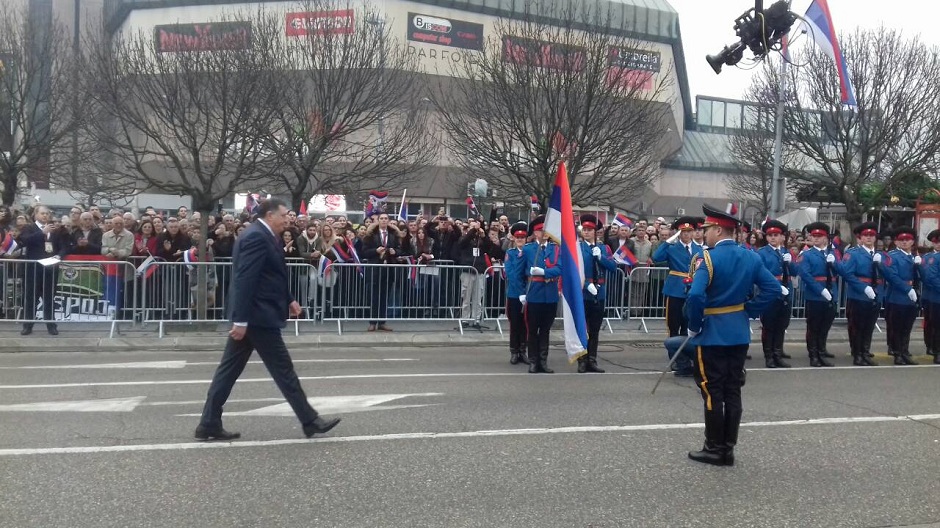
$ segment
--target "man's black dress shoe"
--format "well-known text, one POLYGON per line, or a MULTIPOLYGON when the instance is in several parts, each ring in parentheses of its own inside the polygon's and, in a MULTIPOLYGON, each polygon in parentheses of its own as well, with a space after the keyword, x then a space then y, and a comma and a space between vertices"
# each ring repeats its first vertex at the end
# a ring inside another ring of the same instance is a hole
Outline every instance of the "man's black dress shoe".
POLYGON ((222 428, 216 429, 210 429, 201 425, 196 428, 194 436, 199 440, 219 440, 226 441, 240 438, 240 433, 236 432, 228 432, 222 428))
POLYGON ((59 334, 59 333, 56 326, 52 325, 47 327, 47 330, 49 334, 55 336, 59 334))
POLYGON ((340 418, 335 418, 325 419, 321 417, 317 417, 314 421, 304 425, 303 428, 303 432, 308 439, 316 434, 322 434, 328 432, 338 424, 341 420, 340 418))
POLYGON ((33 330, 32 326, 24 326, 21 331, 21 335, 25 336, 31 334, 33 330))

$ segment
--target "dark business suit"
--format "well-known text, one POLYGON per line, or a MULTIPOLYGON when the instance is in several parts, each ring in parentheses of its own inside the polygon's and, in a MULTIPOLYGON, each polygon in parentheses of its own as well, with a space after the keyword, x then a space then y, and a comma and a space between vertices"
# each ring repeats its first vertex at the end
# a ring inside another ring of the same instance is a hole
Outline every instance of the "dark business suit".
MULTIPOLYGON (((54 313, 54 302, 57 273, 57 266, 44 266, 31 262, 25 265, 24 290, 23 302, 24 310, 23 319, 36 319, 37 299, 40 295, 43 302, 43 318, 49 328, 55 328, 54 313)), ((24 248, 24 258, 28 260, 38 260, 57 255, 62 256, 67 252, 68 244, 63 245, 61 233, 57 230, 51 230, 48 235, 43 233, 36 223, 32 222, 23 227, 19 237, 20 243, 24 248), (51 244, 52 251, 46 251, 46 242, 51 244)), ((32 328, 33 323, 24 323, 24 328, 32 328)))
MULTIPOLYGON (((387 316, 389 291, 394 287, 395 277, 393 270, 379 266, 367 266, 365 271, 366 281, 370 290, 370 306, 371 324, 383 325, 387 316)), ((384 234, 377 228, 364 237, 362 245, 361 255, 365 262, 372 264, 393 264, 398 262, 398 258, 401 254, 401 247, 397 229, 390 226, 384 234), (380 256, 377 250, 380 247, 385 247, 386 251, 380 256), (388 250, 394 250, 396 255, 391 255, 388 250)))
POLYGON ((247 323, 246 336, 240 341, 229 338, 221 361, 210 386, 200 425, 210 429, 221 429, 222 409, 237 379, 243 371, 253 350, 257 351, 270 374, 302 424, 312 423, 317 417, 317 413, 309 404, 295 372, 280 330, 285 327, 290 303, 294 301, 289 292, 288 270, 279 240, 259 220, 249 227, 235 243, 233 254, 233 273, 230 290, 230 317, 233 323, 247 323))

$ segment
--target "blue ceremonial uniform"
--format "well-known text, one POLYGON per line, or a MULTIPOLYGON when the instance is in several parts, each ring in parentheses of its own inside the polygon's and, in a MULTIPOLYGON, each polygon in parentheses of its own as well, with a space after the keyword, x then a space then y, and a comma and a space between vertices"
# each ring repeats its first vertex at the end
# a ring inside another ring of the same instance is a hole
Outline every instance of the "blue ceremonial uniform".
POLYGON ((663 295, 684 299, 687 295, 684 280, 688 275, 692 259, 702 253, 702 246, 692 241, 687 247, 680 242, 671 243, 662 243, 657 247, 652 256, 653 262, 666 262, 670 271, 663 287, 663 295))
POLYGON ((799 263, 797 267, 803 288, 807 326, 806 335, 807 350, 812 366, 833 366, 825 358, 833 357, 826 349, 828 334, 837 314, 838 288, 837 278, 840 268, 838 259, 830 265, 826 260, 829 255, 835 255, 830 246, 824 249, 812 247, 802 251, 798 259, 799 263), (828 289, 833 300, 827 301, 822 295, 823 289, 828 289))
POLYGON ((922 272, 923 282, 922 289, 924 302, 923 302, 925 326, 924 331, 924 338, 928 354, 934 353, 934 364, 940 364, 940 355, 935 354, 940 346, 940 252, 931 252, 923 257, 922 272))
POLYGON ((525 272, 527 264, 522 248, 513 247, 506 251, 503 265, 507 283, 506 313, 510 328, 509 345, 512 365, 520 362, 528 363, 525 349, 528 336, 525 327, 524 308, 519 296, 525 295, 526 287, 526 277, 525 272))
POLYGON ((615 272, 617 267, 610 249, 606 244, 597 244, 596 247, 600 248, 602 253, 601 258, 595 258, 591 255, 593 246, 581 239, 580 243, 584 269, 585 281, 583 292, 584 300, 595 296, 591 295, 587 288, 588 284, 594 283, 598 291, 596 298, 599 300, 606 300, 607 292, 606 281, 609 273, 615 272), (595 272, 597 281, 595 281, 595 272))
POLYGON ((910 358, 909 346, 911 332, 919 311, 919 304, 909 298, 910 291, 915 291, 915 279, 919 279, 919 266, 914 263, 914 256, 898 248, 889 252, 882 262, 882 267, 887 287, 886 301, 887 307, 886 326, 887 342, 890 354, 895 355, 895 364, 904 364, 904 358, 910 358))
POLYGON ((546 271, 544 276, 531 277, 526 295, 527 303, 557 303, 559 299, 558 280, 561 275, 561 269, 558 265, 559 261, 560 249, 554 242, 548 242, 540 252, 538 243, 532 242, 523 246, 523 252, 525 264, 523 270, 526 280, 530 279, 529 271, 531 267, 541 267, 546 271))
POLYGON ((711 261, 712 271, 708 269, 708 260, 703 256, 698 258, 692 284, 686 303, 690 330, 700 332, 689 343, 700 346, 728 346, 749 344, 751 340, 749 318, 758 316, 773 302, 781 297, 780 285, 764 265, 756 253, 740 247, 730 240, 722 240, 712 249, 706 251, 711 261), (760 289, 756 297, 751 298, 755 284, 760 289))
POLYGON ((874 251, 861 246, 856 246, 846 251, 839 271, 845 283, 846 293, 846 313, 850 346, 854 365, 858 366, 875 365, 869 358, 872 336, 885 295, 884 282, 879 265, 873 261, 874 251), (875 292, 875 298, 871 299, 864 293, 869 286, 875 292))
POLYGON ((761 316, 761 340, 765 359, 765 363, 768 368, 789 367, 787 363, 782 360, 787 356, 784 352, 785 333, 790 321, 793 296, 792 277, 794 272, 793 265, 784 261, 784 255, 790 255, 786 247, 775 248, 769 244, 756 251, 763 264, 774 277, 777 282, 789 290, 789 295, 785 297, 781 295, 761 316))
POLYGON ((823 289, 827 288, 827 279, 831 279, 830 293, 834 299, 838 299, 838 283, 836 279, 839 271, 839 263, 838 259, 833 263, 831 273, 828 269, 826 258, 829 254, 834 254, 831 249, 821 249, 812 247, 802 251, 798 259, 799 263, 797 267, 799 275, 803 284, 804 296, 805 301, 819 301, 828 302, 821 294, 823 289))
POLYGON ((927 282, 926 280, 928 269, 931 259, 935 260, 940 256, 940 252, 932 251, 922 255, 922 263, 920 267, 920 276, 922 280, 921 284, 922 288, 921 293, 921 299, 922 303, 925 307, 930 304, 940 302, 940 291, 932 287, 927 287, 927 282))
POLYGON ((530 374, 541 371, 550 373, 547 362, 551 327, 556 316, 559 295, 558 280, 562 274, 559 265, 560 248, 554 242, 549 242, 542 248, 536 241, 523 246, 524 274, 528 281, 526 297, 525 318, 528 330, 528 355, 531 363, 530 374), (545 272, 545 276, 530 276, 530 267, 542 267, 545 272))
POLYGON ((882 265, 887 285, 887 303, 905 306, 913 306, 917 304, 907 296, 913 288, 914 273, 915 271, 914 256, 899 249, 889 251, 887 258, 882 261, 882 265))
POLYGON ((527 262, 522 249, 514 247, 506 251, 504 262, 504 271, 506 276, 507 288, 507 298, 516 299, 525 294, 526 286, 526 272, 527 262))
MULTIPOLYGON (((670 270, 663 287, 666 309, 665 315, 670 337, 686 334, 687 324, 684 313, 684 304, 687 293, 687 286, 685 282, 689 275, 689 268, 693 258, 701 254, 703 247, 693 241, 687 247, 680 242, 660 244, 653 253, 652 258, 655 262, 666 262, 670 270)), ((681 369, 687 366, 683 363, 677 366, 681 369)))

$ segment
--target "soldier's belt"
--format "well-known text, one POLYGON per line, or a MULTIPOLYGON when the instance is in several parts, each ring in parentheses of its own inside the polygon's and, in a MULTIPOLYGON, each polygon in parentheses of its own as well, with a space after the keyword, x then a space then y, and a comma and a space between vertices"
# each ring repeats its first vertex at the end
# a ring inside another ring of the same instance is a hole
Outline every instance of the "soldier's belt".
POLYGON ((704 315, 716 315, 732 313, 738 312, 744 310, 744 303, 730 306, 718 307, 706 308, 704 311, 704 315))
POLYGON ((822 277, 814 277, 814 280, 817 282, 825 282, 828 280, 832 280, 829 278, 824 276, 822 277))
POLYGON ((671 271, 670 270, 669 275, 680 277, 684 277, 683 278, 688 277, 688 272, 671 271))
POLYGON ((783 276, 781 275, 778 275, 774 276, 776 280, 783 280, 783 276))
POLYGON ((530 277, 533 282, 555 282, 557 278, 550 278, 546 279, 545 277, 537 276, 534 276, 530 277))
MULTIPOLYGON (((868 284, 872 284, 873 282, 872 278, 864 277, 858 277, 858 280, 863 283, 868 284)), ((879 279, 873 283, 877 284, 883 284, 883 280, 879 279)))

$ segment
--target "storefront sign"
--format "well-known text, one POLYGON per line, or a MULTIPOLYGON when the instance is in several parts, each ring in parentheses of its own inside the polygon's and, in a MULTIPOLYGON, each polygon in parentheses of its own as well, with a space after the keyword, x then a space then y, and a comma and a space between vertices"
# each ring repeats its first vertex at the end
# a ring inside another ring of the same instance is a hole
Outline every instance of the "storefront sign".
POLYGON ((286 35, 292 37, 314 35, 325 35, 352 34, 355 30, 354 9, 342 10, 303 12, 286 13, 286 35))
POLYGON ((538 40, 511 36, 503 36, 503 61, 562 71, 582 71, 586 62, 586 53, 583 48, 538 40))
POLYGON ((471 50, 482 51, 483 43, 483 25, 465 21, 432 16, 415 13, 408 13, 408 31, 407 40, 471 50))
POLYGON ((160 25, 154 28, 155 49, 161 53, 176 52, 209 51, 248 49, 251 45, 252 35, 252 28, 250 22, 220 22, 218 23, 188 24, 160 25))

